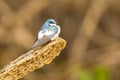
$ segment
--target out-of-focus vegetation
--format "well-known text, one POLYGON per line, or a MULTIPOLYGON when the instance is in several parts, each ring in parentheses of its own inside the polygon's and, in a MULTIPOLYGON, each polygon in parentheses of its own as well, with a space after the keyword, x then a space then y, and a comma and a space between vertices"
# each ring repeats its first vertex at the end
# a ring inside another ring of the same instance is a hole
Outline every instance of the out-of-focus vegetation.
POLYGON ((1 68, 5 65, 19 56, 30 49, 34 42, 36 38, 41 25, 45 22, 46 19, 51 18, 55 19, 57 22, 61 27, 61 32, 60 37, 64 38, 67 42, 67 46, 60 56, 55 59, 52 63, 46 66, 41 69, 37 70, 20 80, 39 80, 37 79, 44 80, 119 80, 120 78, 120 72, 119 68, 120 64, 120 29, 120 0, 0 0, 0 66, 1 68), (95 68, 100 65, 105 68, 101 68, 97 69, 95 68), (77 67, 77 69, 73 68, 77 67))
MULTIPOLYGON (((107 70, 108 69, 102 68, 96 68, 93 73, 92 76, 91 73, 85 72, 81 73, 84 74, 80 76, 80 78, 84 76, 84 78, 82 79, 85 80, 109 80, 109 74, 107 70), (87 77, 85 76, 88 76, 88 79, 87 79, 83 79, 87 77), (92 77, 90 79, 89 76, 90 76, 92 77)), ((80 80, 82 80, 81 78, 80 80)))
POLYGON ((96 67, 95 69, 91 70, 80 70, 79 68, 75 70, 75 75, 77 79, 73 79, 76 80, 109 80, 109 74, 106 68, 102 67, 96 67))

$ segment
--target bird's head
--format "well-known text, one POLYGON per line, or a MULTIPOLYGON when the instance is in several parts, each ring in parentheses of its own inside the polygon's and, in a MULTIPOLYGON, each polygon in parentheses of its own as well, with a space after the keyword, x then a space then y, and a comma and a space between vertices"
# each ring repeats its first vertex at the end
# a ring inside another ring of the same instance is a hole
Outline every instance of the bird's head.
POLYGON ((49 28, 53 26, 56 26, 56 21, 53 19, 48 19, 44 24, 41 29, 42 30, 49 28))
POLYGON ((53 19, 48 19, 46 22, 48 26, 56 25, 56 21, 53 19))

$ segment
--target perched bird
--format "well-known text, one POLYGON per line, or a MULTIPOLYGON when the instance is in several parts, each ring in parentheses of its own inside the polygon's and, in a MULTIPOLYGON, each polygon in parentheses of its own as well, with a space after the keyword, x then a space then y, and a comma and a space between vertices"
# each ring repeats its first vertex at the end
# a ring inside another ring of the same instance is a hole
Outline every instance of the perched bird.
POLYGON ((40 46, 46 43, 51 40, 54 40, 58 35, 59 37, 60 31, 60 26, 57 25, 55 20, 53 19, 48 19, 43 25, 39 31, 38 33, 38 37, 37 40, 32 47, 33 48, 40 46))

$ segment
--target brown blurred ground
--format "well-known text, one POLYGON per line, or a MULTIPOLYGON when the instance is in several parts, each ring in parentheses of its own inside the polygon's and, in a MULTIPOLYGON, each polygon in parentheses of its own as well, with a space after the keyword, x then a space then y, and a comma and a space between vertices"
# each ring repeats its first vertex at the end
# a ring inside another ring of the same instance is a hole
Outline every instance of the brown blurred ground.
POLYGON ((61 55, 54 60, 51 64, 44 67, 28 75, 22 79, 20 80, 71 80, 75 80, 74 72, 72 72, 72 68, 76 66, 78 66, 82 69, 92 69, 100 65, 105 66, 110 72, 110 80, 119 80, 120 78, 120 68, 119 70, 120 64, 120 0, 0 0, 0 67, 2 67, 7 64, 14 59, 25 52, 30 49, 36 38, 41 25, 45 22, 46 19, 51 18, 55 19, 60 26, 61 26, 61 31, 62 29, 60 36, 66 40, 68 41, 66 49, 65 49, 61 55))

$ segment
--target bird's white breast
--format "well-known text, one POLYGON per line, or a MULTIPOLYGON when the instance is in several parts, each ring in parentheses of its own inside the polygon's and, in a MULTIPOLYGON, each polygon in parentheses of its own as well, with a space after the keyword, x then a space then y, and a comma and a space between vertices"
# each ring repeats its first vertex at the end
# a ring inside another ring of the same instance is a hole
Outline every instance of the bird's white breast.
POLYGON ((48 36, 54 33, 53 31, 46 31, 46 33, 43 33, 47 36, 48 36))
POLYGON ((38 33, 38 39, 40 39, 44 36, 48 36, 53 34, 55 32, 46 30, 44 33, 41 31, 38 33))

